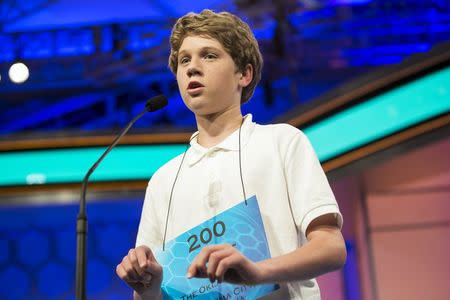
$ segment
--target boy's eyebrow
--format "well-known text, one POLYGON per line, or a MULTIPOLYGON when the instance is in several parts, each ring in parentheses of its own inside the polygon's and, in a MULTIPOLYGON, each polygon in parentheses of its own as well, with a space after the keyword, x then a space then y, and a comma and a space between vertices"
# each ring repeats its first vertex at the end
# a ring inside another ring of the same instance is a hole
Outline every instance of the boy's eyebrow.
MULTIPOLYGON (((201 48, 198 50, 201 52, 209 51, 210 50, 221 51, 220 49, 212 46, 206 46, 201 48)), ((179 57, 188 52, 189 51, 183 50, 178 53, 178 55, 179 57)))

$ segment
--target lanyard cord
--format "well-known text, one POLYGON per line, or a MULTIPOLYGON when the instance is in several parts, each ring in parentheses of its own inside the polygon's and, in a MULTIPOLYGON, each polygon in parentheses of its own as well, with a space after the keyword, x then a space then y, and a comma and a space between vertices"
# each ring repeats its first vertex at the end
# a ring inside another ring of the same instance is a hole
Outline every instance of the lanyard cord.
MULTIPOLYGON (((163 240, 163 251, 165 251, 165 244, 168 224, 169 216, 174 188, 176 183, 182 166, 187 152, 189 148, 190 143, 194 138, 198 136, 198 134, 192 137, 189 142, 184 153, 174 180, 170 194, 169 202, 166 217, 164 233, 163 240)), ((245 190, 242 173, 241 154, 241 129, 245 119, 243 116, 241 124, 239 128, 239 166, 240 176, 245 204, 246 206, 247 204, 247 200, 245 190)))
POLYGON ((246 207, 248 205, 245 190, 242 173, 241 155, 241 131, 242 125, 245 119, 246 118, 243 118, 241 124, 239 128, 239 164, 240 176, 242 187, 243 195, 246 207))
POLYGON ((163 251, 165 251, 165 243, 167 230, 169 217, 170 208, 171 208, 172 197, 175 185, 182 166, 187 152, 189 148, 190 143, 192 140, 193 139, 199 135, 197 134, 191 138, 187 146, 185 151, 184 151, 182 159, 180 164, 175 178, 172 186, 170 195, 168 207, 166 217, 165 227, 164 231, 163 242, 163 251))

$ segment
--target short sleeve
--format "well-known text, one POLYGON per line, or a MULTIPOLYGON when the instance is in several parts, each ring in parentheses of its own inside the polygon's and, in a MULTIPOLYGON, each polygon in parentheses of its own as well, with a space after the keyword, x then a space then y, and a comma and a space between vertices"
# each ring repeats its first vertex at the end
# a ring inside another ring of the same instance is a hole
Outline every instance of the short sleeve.
POLYGON ((338 226, 342 228, 343 219, 331 188, 324 172, 315 152, 310 142, 305 134, 297 129, 289 143, 285 159, 285 172, 288 190, 288 195, 292 211, 298 231, 306 237, 306 231, 310 223, 319 216, 331 213, 335 214, 338 226))
POLYGON ((157 186, 156 182, 155 177, 152 177, 147 187, 143 205, 141 215, 141 217, 138 229, 138 233, 136 239, 136 247, 143 245, 147 246, 153 250, 162 246, 162 236, 160 223, 160 219, 157 212, 156 207, 157 207, 156 203, 162 199, 158 198, 157 186))

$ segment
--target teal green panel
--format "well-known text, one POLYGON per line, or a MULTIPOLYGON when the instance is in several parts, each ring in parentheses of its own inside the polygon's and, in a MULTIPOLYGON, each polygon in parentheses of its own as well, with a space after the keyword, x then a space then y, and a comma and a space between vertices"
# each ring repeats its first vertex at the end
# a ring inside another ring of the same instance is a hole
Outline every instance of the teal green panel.
MULTIPOLYGON (((305 134, 309 137, 321 161, 325 161, 345 152, 434 117, 450 111, 450 67, 421 78, 361 103, 310 126, 304 129, 305 134)), ((0 175, 0 185, 17 185, 74 182, 80 182, 88 169, 103 152, 105 148, 97 147, 95 148, 80 148, 15 152, 0 153, 0 166, 2 166, 2 175, 0 175)), ((110 153, 91 177, 91 181, 116 180, 149 179, 160 166, 185 150, 186 145, 141 145, 137 146, 118 146, 110 153)))
POLYGON ((309 138, 315 149, 320 160, 325 161, 350 150, 431 118, 450 111, 450 68, 433 73, 385 93, 345 110, 304 129, 305 133, 309 138))
MULTIPOLYGON (((0 164, 3 170, 0 179, 0 185, 17 185, 72 182, 80 182, 90 167, 106 149, 102 147, 93 148, 79 148, 0 153, 0 164)), ((186 149, 186 145, 175 145, 119 146, 112 150, 91 176, 90 181, 148 179, 162 165, 186 149)))

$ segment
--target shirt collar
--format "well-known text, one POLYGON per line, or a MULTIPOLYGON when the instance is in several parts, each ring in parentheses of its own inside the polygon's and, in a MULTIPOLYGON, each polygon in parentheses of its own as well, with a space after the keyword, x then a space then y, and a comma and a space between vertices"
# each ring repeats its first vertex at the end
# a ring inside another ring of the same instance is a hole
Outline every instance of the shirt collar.
MULTIPOLYGON (((200 145, 197 140, 198 135, 198 131, 191 136, 190 147, 187 158, 190 166, 198 162, 206 155, 211 152, 219 150, 234 151, 239 151, 239 128, 218 144, 210 148, 206 148, 200 145)), ((241 148, 245 147, 254 128, 255 124, 252 120, 252 114, 247 114, 244 118, 241 130, 241 148)))

